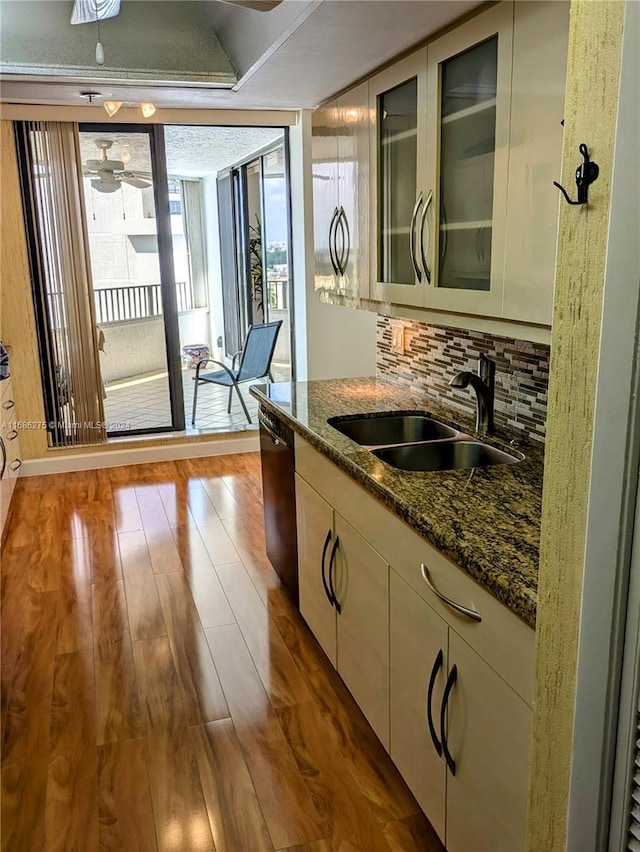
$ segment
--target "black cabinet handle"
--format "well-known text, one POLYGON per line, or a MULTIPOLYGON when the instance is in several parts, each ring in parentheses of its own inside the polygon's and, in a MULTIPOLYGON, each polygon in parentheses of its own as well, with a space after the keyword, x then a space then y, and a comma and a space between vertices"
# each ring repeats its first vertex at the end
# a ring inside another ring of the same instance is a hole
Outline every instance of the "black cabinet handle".
MULTIPOLYGON (((339 213, 337 224, 340 228, 342 235, 342 249, 338 261, 339 268, 343 277, 346 273, 346 270, 350 252, 350 232, 346 213, 343 207, 341 207, 339 213)), ((337 233, 337 226, 336 228, 336 235, 337 233)))
POLYGON ((333 570, 335 557, 339 543, 339 537, 336 536, 331 552, 328 572, 329 584, 334 604, 339 615, 341 612, 341 606, 336 596, 333 581, 333 570))
POLYGON ((5 444, 3 439, 0 435, 0 447, 2 454, 2 463, 1 467, 0 480, 4 475, 7 464, 7 454, 5 444))
POLYGON ((333 268, 334 274, 339 275, 340 273, 339 267, 337 261, 337 254, 336 247, 334 244, 335 237, 334 226, 336 226, 336 232, 337 230, 337 223, 339 216, 339 209, 336 207, 331 218, 329 228, 329 250, 331 262, 333 268))
POLYGON ((428 210, 431 204, 433 196, 433 191, 430 191, 428 195, 425 203, 420 226, 420 237, 419 241, 421 258, 427 283, 431 285, 431 273, 429 269, 424 244, 424 237, 425 227, 427 224, 427 218, 428 210))
POLYGON ((438 673, 443 664, 443 651, 440 649, 435 659, 429 681, 427 697, 427 716, 429 729, 434 746, 438 755, 442 756, 442 745, 438 739, 433 721, 432 712, 432 701, 433 691, 438 673))
POLYGON ((331 529, 329 529, 323 546, 321 564, 321 573, 323 586, 328 600, 331 605, 334 605, 334 601, 325 576, 325 561, 327 549, 332 537, 331 529))
POLYGON ((452 774, 455 775, 456 769, 456 763, 449 751, 447 739, 446 726, 446 713, 450 694, 457 679, 457 666, 454 665, 449 674, 445 688, 441 707, 440 722, 440 729, 443 751, 448 766, 452 774))
POLYGON ((413 268, 418 282, 422 282, 422 274, 418 262, 416 252, 416 222, 419 210, 423 203, 423 194, 421 191, 420 193, 413 210, 410 225, 410 251, 413 268))

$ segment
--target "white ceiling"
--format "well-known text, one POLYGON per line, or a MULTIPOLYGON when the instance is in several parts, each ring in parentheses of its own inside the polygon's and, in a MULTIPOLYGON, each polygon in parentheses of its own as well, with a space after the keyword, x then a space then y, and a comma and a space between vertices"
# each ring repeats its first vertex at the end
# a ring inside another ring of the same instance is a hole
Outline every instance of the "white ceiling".
MULTIPOLYGON (((199 7, 196 11, 215 27, 220 43, 241 76, 234 90, 212 88, 201 83, 188 82, 172 86, 146 82, 107 83, 98 80, 97 89, 111 99, 136 103, 150 98, 158 107, 240 108, 244 109, 311 108, 361 78, 481 4, 480 0, 286 0, 271 12, 261 13, 208 0, 181 0, 180 6, 199 7)), ((81 79, 22 79, 14 75, 2 74, 0 97, 5 102, 79 105, 84 102, 79 92, 96 79, 89 72, 81 79)), ((38 32, 38 19, 31 16, 34 41, 46 40, 46 31, 38 32)), ((141 9, 177 5, 146 0, 138 4, 141 9)), ((108 21, 103 24, 103 44, 108 57, 110 48, 106 27, 108 21)), ((46 0, 47 4, 65 4, 71 9, 69 0, 46 0)), ((140 44, 145 44, 145 29, 136 34, 140 44)), ((22 7, 28 7, 37 0, 17 0, 22 7)), ((69 26, 69 40, 78 28, 69 26)), ((135 0, 124 0, 124 7, 135 0)))
MULTIPOLYGON (((279 128, 165 126, 165 140, 167 171, 170 177, 194 178, 212 175, 250 157, 255 153, 283 138, 283 131, 279 128)), ((144 133, 106 132, 102 131, 83 131, 80 135, 81 158, 83 162, 101 157, 95 139, 110 139, 114 145, 108 150, 108 158, 119 161, 125 149, 131 158, 126 166, 127 170, 135 173, 150 174, 151 165, 148 135, 144 133)))

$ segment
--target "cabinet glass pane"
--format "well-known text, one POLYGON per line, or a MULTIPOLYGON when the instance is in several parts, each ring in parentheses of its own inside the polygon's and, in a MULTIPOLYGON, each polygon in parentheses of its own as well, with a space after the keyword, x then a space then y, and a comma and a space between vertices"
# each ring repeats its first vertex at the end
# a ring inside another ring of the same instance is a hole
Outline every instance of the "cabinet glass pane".
POLYGON ((378 271, 380 281, 386 283, 415 284, 415 278, 410 251, 410 227, 417 191, 417 78, 412 79, 378 97, 379 150, 378 155, 380 180, 379 185, 379 249, 380 267, 378 271))
POLYGON ((490 267, 496 118, 497 36, 441 64, 440 170, 440 267, 438 281, 440 287, 477 290, 488 290, 490 286, 490 267))

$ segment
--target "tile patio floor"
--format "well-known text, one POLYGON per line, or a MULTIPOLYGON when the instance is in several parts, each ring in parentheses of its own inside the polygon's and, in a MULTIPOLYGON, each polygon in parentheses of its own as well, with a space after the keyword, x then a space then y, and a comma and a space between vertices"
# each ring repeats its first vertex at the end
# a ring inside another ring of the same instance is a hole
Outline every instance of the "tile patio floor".
MULTIPOLYGON (((105 388, 107 396, 104 400, 105 417, 108 432, 135 430, 159 429, 171 424, 167 373, 153 373, 125 378, 109 383, 105 388)), ((201 386, 199 390, 196 424, 193 428, 191 422, 195 371, 185 367, 182 372, 186 435, 207 432, 244 431, 257 429, 257 402, 249 393, 250 383, 241 384, 241 392, 254 423, 248 423, 235 391, 232 400, 231 413, 227 414, 228 389, 212 385, 201 386)), ((288 379, 288 370, 286 366, 273 365, 273 373, 276 381, 288 379)))

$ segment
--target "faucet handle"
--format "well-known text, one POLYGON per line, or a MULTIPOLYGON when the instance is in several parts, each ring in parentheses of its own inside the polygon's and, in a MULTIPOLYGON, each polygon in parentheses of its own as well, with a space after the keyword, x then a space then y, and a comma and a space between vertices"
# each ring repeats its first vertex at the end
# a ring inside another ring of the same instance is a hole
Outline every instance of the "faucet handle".
POLYGON ((496 369, 496 362, 489 358, 483 353, 481 353, 478 362, 478 373, 484 384, 489 387, 493 387, 496 369))

